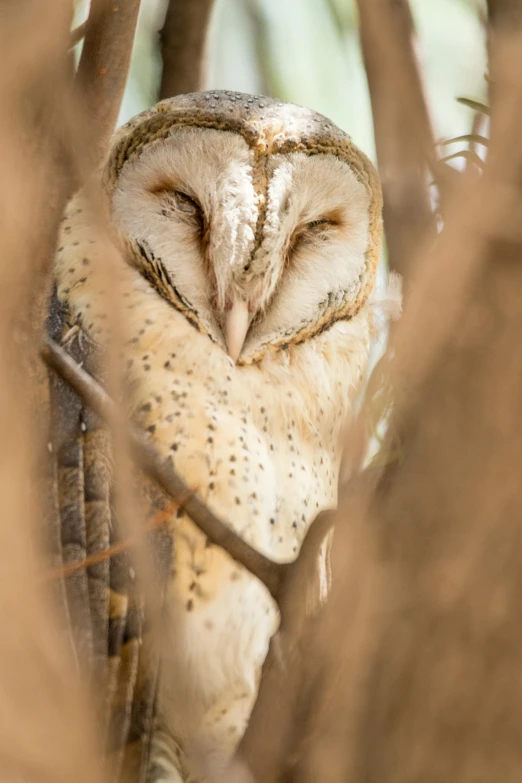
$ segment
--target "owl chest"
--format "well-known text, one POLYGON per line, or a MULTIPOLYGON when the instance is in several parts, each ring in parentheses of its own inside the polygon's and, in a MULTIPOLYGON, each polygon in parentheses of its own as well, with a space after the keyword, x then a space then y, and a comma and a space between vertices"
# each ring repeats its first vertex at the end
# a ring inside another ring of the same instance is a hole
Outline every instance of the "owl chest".
MULTIPOLYGON (((267 389, 236 385, 231 381, 216 382, 197 374, 168 373, 162 383, 163 393, 150 395, 138 407, 144 426, 155 420, 154 441, 191 488, 195 489, 214 512, 255 548, 278 562, 294 559, 307 529, 319 510, 335 503, 335 463, 316 432, 304 433, 288 407, 283 410, 275 404, 267 389)), ((201 532, 183 512, 178 512, 173 520, 174 552, 170 600, 178 636, 183 639, 181 669, 193 673, 191 680, 201 702, 211 704, 217 692, 228 691, 234 681, 251 694, 255 691, 257 677, 271 636, 277 628, 278 618, 277 608, 265 588, 218 547, 210 546, 201 532)))
POLYGON ((190 487, 195 490, 218 516, 258 550, 275 559, 283 561, 295 558, 307 528, 319 511, 336 504, 337 462, 334 445, 320 434, 311 421, 307 428, 291 406, 279 404, 278 390, 262 385, 235 382, 231 374, 220 375, 221 381, 209 375, 199 373, 191 366, 182 373, 178 367, 164 367, 164 362, 153 383, 142 381, 135 394, 135 414, 156 445, 190 487))

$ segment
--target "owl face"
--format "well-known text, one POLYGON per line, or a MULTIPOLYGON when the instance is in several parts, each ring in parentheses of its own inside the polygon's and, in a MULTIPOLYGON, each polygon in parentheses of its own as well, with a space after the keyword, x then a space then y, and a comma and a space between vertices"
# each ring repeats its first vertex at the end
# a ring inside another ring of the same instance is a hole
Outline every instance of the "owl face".
POLYGON ((205 93, 165 102, 130 123, 116 140, 108 167, 112 213, 115 224, 127 242, 129 261, 137 266, 159 292, 240 364, 258 360, 268 349, 277 350, 315 335, 340 319, 354 316, 371 290, 380 242, 380 191, 373 166, 338 129, 321 116, 292 105, 230 93, 205 93))

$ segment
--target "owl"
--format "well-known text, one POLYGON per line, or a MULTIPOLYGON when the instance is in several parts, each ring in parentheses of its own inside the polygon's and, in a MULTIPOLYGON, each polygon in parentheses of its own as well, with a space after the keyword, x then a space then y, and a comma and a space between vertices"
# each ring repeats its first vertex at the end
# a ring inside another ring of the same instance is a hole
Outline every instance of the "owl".
MULTIPOLYGON (((260 552, 280 563, 297 557, 306 531, 320 511, 335 507, 343 440, 365 374, 373 329, 371 297, 381 244, 381 192, 376 171, 367 157, 331 121, 312 111, 269 98, 213 91, 172 98, 137 116, 116 133, 103 172, 103 189, 114 250, 110 275, 107 270, 107 241, 100 238, 92 203, 81 191, 74 197, 63 220, 55 267, 56 296, 67 313, 68 335, 75 329, 101 351, 111 341, 111 309, 119 310, 127 414, 147 435, 160 453, 226 524, 260 552)), ((219 548, 211 545, 181 507, 168 517, 172 546, 164 601, 168 653, 160 666, 148 780, 183 781, 195 779, 193 758, 204 758, 213 769, 223 770, 243 734, 256 696, 261 666, 278 623, 278 610, 264 586, 219 548)))

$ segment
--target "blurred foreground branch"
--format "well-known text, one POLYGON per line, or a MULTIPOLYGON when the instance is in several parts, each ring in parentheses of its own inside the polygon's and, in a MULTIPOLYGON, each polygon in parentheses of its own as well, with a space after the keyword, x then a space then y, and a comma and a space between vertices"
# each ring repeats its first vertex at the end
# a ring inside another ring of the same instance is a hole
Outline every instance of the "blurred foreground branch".
POLYGON ((503 131, 498 126, 498 120, 501 112, 505 115, 504 111, 496 105, 504 99, 503 91, 506 82, 517 74, 508 74, 509 66, 503 59, 507 52, 506 42, 517 38, 522 30, 522 3, 517 0, 487 0, 487 29, 489 64, 488 74, 489 80, 489 103, 493 113, 491 119, 490 135, 492 139, 498 134, 498 142, 502 139, 503 131))
MULTIPOLYGON (((337 513, 320 516, 312 526, 295 563, 277 565, 253 550, 212 513, 138 432, 129 433, 134 460, 180 503, 204 533, 266 584, 281 608, 281 624, 263 668, 258 699, 237 757, 258 782, 301 783, 454 781, 462 783, 518 782, 522 765, 522 681, 518 673, 522 647, 520 598, 522 417, 522 359, 519 348, 522 325, 522 143, 522 42, 511 28, 508 43, 496 35, 494 123, 491 151, 482 177, 464 176, 440 237, 415 267, 419 274, 396 337, 397 393, 392 423, 401 440, 403 458, 380 473, 378 483, 352 482, 341 496, 337 513), (319 608, 317 560, 335 521, 331 561, 333 580, 328 604, 319 608)), ((43 502, 26 488, 35 486, 34 459, 44 441, 29 415, 41 324, 31 308, 47 275, 59 216, 75 164, 59 110, 70 110, 66 64, 70 19, 63 3, 52 0, 29 27, 17 14, 38 4, 19 4, 4 18, 0 35, 5 66, 0 82, 0 105, 21 107, 28 96, 31 110, 0 115, 3 290, 0 310, 1 514, 8 522, 0 531, 3 560, 0 578, 4 631, 0 640, 2 708, 0 716, 0 762, 7 780, 100 781, 88 710, 63 637, 42 592, 35 547, 43 502)), ((409 264, 424 218, 431 226, 424 177, 433 150, 414 59, 406 3, 392 4, 360 0, 361 20, 380 148, 380 162, 387 198, 385 218, 394 265, 409 264), (414 231, 405 230, 413 209, 414 231), (372 61, 382 44, 382 63, 372 61)), ((43 349, 45 359, 116 431, 124 428, 110 399, 62 350, 52 344, 43 349)), ((125 40, 114 79, 102 89, 106 102, 93 116, 92 132, 102 152, 121 98, 123 57, 130 58, 131 5, 125 24, 113 26, 113 45, 125 40)), ((83 70, 93 102, 107 50, 94 42, 109 33, 110 25, 91 35, 91 58, 83 70)), ((109 548, 82 568, 113 555, 109 548)), ((96 3, 100 21, 110 6, 96 3)))
POLYGON ((5 523, 0 529, 2 632, 0 636, 0 770, 4 780, 92 783, 103 779, 88 700, 80 685, 72 650, 47 593, 37 581, 43 518, 49 513, 39 479, 46 440, 45 415, 35 420, 34 410, 45 411, 47 400, 46 374, 39 362, 38 350, 45 321, 49 275, 59 221, 71 180, 72 152, 64 121, 68 108, 70 77, 67 55, 72 5, 58 0, 40 3, 29 0, 3 4, 0 31, 1 70, 0 83, 0 164, 1 168, 0 199, 2 222, 0 257, 2 284, 0 292, 0 430, 2 446, 0 453, 0 513, 5 523))

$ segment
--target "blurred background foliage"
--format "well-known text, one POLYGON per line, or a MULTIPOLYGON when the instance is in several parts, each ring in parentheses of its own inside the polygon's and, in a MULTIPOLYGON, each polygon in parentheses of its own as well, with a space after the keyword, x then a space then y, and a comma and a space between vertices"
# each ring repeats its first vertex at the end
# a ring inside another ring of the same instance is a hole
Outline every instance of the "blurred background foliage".
MULTIPOLYGON (((211 26, 207 56, 207 87, 273 95, 317 110, 331 118, 350 135, 371 157, 375 158, 369 98, 358 39, 355 0, 216 0, 211 26)), ((418 51, 436 138, 441 139, 469 133, 473 112, 455 99, 462 94, 483 101, 486 87, 484 76, 486 65, 485 38, 481 17, 484 4, 479 0, 411 0, 418 37, 418 51)), ((158 32, 163 23, 167 0, 143 0, 130 77, 120 117, 120 123, 156 102, 161 64, 158 46, 158 32)), ((77 0, 77 23, 85 18, 88 4, 85 0, 77 0)))

